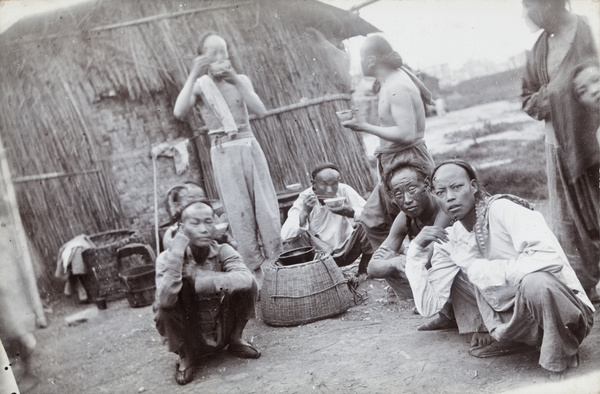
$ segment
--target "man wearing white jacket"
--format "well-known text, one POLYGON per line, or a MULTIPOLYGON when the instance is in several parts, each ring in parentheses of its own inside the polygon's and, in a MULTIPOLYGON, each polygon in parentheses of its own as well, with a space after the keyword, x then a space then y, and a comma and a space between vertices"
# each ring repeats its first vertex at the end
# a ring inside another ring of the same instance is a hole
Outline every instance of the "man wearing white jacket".
POLYGON ((407 255, 406 274, 412 287, 416 305, 421 315, 430 316, 440 311, 451 295, 456 319, 481 317, 484 327, 473 324, 474 333, 470 354, 476 357, 490 357, 540 349, 539 365, 555 373, 578 365, 578 346, 589 333, 593 324, 593 308, 556 238, 547 225, 541 214, 525 207, 526 203, 517 197, 506 195, 490 196, 480 191, 473 168, 465 161, 456 160, 440 164, 432 173, 432 192, 443 210, 457 222, 447 229, 433 226, 425 227, 410 245, 407 255), (480 334, 481 327, 489 333, 480 334), (432 268, 425 269, 429 262, 432 268))
POLYGON ((351 264, 362 254, 357 275, 366 274, 368 262, 374 252, 362 227, 357 224, 366 201, 348 184, 340 183, 340 170, 334 163, 326 163, 316 167, 311 174, 313 186, 303 191, 288 212, 288 216, 281 230, 281 236, 284 243, 298 237, 307 236, 317 248, 331 253, 338 266, 345 266, 351 264), (340 206, 331 207, 324 203, 325 198, 337 198, 344 199, 340 206))

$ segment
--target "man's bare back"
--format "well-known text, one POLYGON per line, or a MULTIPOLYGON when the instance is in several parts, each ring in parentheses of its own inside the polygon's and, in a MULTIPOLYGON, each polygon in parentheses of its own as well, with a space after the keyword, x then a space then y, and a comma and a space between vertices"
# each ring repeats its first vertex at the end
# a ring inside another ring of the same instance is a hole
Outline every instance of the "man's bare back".
MULTIPOLYGON (((425 109, 418 89, 406 72, 402 70, 398 70, 382 83, 379 95, 378 113, 381 126, 398 126, 399 116, 403 118, 400 120, 404 123, 410 123, 414 131, 414 139, 423 138, 425 127, 425 109)), ((397 146, 397 143, 380 138, 380 144, 382 147, 397 146)))

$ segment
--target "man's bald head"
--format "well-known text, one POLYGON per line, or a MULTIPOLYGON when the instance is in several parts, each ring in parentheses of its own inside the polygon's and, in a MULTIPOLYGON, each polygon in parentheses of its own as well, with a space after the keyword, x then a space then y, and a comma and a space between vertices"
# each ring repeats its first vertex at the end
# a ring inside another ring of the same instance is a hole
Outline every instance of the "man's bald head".
POLYGON ((212 208, 208 204, 201 202, 194 202, 188 206, 182 211, 181 216, 181 222, 185 221, 187 217, 188 218, 194 215, 199 212, 205 212, 210 213, 211 216, 214 216, 214 212, 212 208))
POLYGON ((374 76, 374 68, 377 66, 384 67, 390 69, 399 69, 403 64, 402 59, 398 53, 394 51, 392 47, 387 40, 380 36, 371 36, 366 38, 361 49, 361 65, 364 76, 374 76))

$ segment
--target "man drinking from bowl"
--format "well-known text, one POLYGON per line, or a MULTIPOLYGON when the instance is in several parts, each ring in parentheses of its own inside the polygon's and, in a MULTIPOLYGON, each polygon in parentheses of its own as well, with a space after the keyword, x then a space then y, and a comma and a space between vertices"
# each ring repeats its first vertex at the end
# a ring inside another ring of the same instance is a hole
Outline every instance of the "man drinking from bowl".
POLYGON ((302 238, 319 250, 331 253, 338 266, 345 266, 351 264, 362 254, 357 276, 366 275, 367 266, 373 252, 372 248, 362 227, 357 224, 366 201, 348 184, 340 183, 340 170, 334 163, 326 163, 316 167, 311 174, 312 187, 303 191, 288 212, 288 217, 282 227, 281 236, 285 243, 292 243, 296 239, 302 238))
POLYGON ((199 103, 201 117, 208 129, 211 142, 211 161, 219 196, 230 220, 230 227, 244 262, 260 282, 262 277, 261 265, 266 261, 276 258, 281 251, 279 206, 264 153, 253 134, 249 122, 248 109, 259 117, 263 117, 266 112, 265 106, 255 92, 248 77, 237 73, 229 60, 228 46, 225 40, 217 34, 209 33, 202 38, 189 75, 175 103, 174 114, 176 118, 183 119, 195 105, 199 103))

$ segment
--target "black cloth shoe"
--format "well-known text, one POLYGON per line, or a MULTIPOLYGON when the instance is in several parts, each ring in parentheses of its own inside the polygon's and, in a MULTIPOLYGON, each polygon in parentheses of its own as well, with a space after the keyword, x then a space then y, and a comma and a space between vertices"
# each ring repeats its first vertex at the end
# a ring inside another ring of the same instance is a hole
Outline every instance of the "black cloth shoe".
POLYGON ((240 344, 230 344, 228 347, 228 351, 238 357, 243 358, 249 358, 256 359, 261 356, 261 352, 255 347, 249 344, 248 345, 240 344))
POLYGON ((193 380, 194 376, 194 367, 191 365, 184 369, 185 370, 180 370, 180 364, 176 363, 175 379, 178 384, 181 385, 185 385, 193 380))
POLYGON ((486 358, 493 357, 510 355, 515 354, 526 353, 536 351, 536 347, 527 345, 522 343, 513 342, 507 343, 500 343, 495 341, 490 344, 486 346, 480 347, 476 347, 469 350, 469 355, 480 358, 486 358))
POLYGON ((457 328, 457 324, 455 320, 451 319, 440 313, 438 315, 430 320, 426 323, 416 328, 420 331, 428 331, 439 330, 452 329, 457 328))

